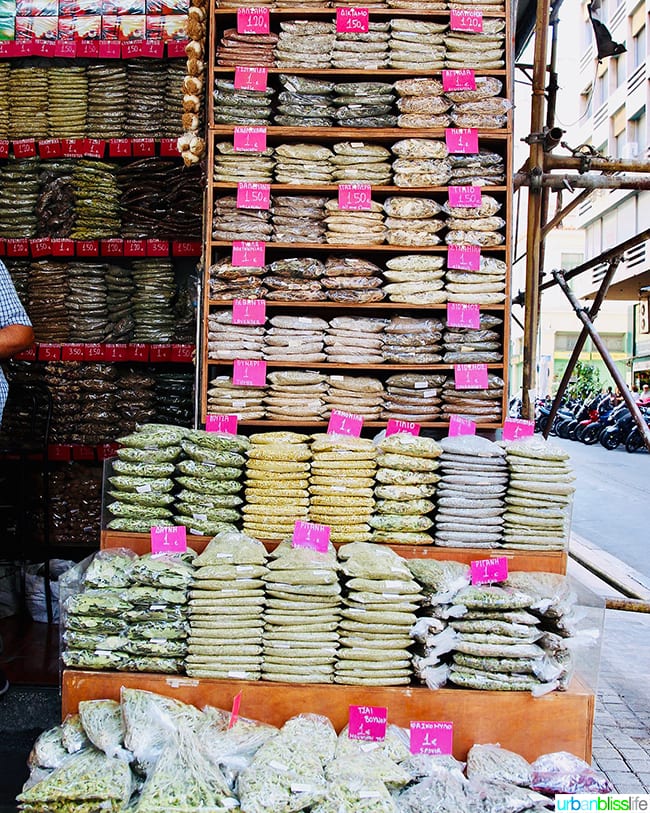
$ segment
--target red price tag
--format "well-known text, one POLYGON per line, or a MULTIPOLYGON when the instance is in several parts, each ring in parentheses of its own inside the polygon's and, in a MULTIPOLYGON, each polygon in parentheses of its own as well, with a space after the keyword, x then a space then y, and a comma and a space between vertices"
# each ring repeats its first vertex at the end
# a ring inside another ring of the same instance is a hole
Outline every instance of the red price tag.
POLYGON ((164 44, 162 40, 145 40, 142 44, 140 56, 147 58, 158 59, 162 59, 164 55, 164 44))
POLYGON ((12 238, 6 240, 6 255, 9 257, 28 257, 30 252, 29 240, 24 238, 20 238, 10 239, 12 238))
POLYGON ((32 55, 48 58, 51 58, 55 56, 56 46, 56 42, 45 40, 34 40, 32 44, 32 55))
POLYGON ((171 362, 186 363, 193 361, 194 353, 194 345, 188 344, 172 344, 171 362))
POLYGON ((397 419, 389 419, 386 426, 385 435, 388 437, 394 434, 409 434, 414 436, 418 436, 421 428, 420 424, 414 422, 397 419))
POLYGON ((51 343, 43 343, 38 345, 37 355, 38 361, 57 361, 60 359, 61 351, 60 345, 51 343))
POLYGON ((453 748, 453 722, 411 721, 410 726, 410 750, 412 754, 441 755, 451 755, 453 748))
POLYGON ((8 58, 12 56, 12 48, 14 43, 9 41, 0 42, 0 58, 8 58))
POLYGON ((121 59, 122 56, 121 43, 117 41, 99 41, 99 59, 121 59))
POLYGON ((63 156, 68 158, 81 157, 85 155, 86 143, 86 139, 62 139, 61 142, 62 152, 63 156))
POLYGON ((105 344, 105 361, 110 362, 128 361, 128 345, 124 344, 111 344, 105 344))
POLYGON ((232 257, 231 262, 234 267, 249 267, 262 268, 265 264, 265 243, 261 241, 233 241, 232 246, 232 257))
POLYGON ((141 343, 136 343, 127 345, 127 357, 129 361, 147 362, 149 358, 149 349, 148 345, 141 343))
POLYGON ((0 159, 8 158, 9 154, 9 140, 0 140, 0 159))
POLYGON ((147 239, 146 243, 147 245, 147 257, 165 257, 169 256, 169 241, 156 239, 147 239))
POLYGON ((248 386, 261 387, 266 385, 266 361, 260 360, 236 359, 233 364, 233 384, 236 386, 248 386))
POLYGON ((51 250, 52 256, 61 257, 69 257, 75 255, 75 244, 73 240, 68 238, 51 238, 50 242, 51 244, 51 250))
POLYGON ((447 148, 450 153, 471 154, 476 154, 479 152, 478 139, 478 128, 447 128, 445 131, 445 140, 447 148))
POLYGON ((237 208, 268 210, 270 209, 270 184, 264 183, 239 182, 237 185, 237 208))
POLYGON ((55 48, 55 56, 65 58, 76 58, 77 54, 77 40, 57 40, 55 48))
POLYGON ((100 55, 100 40, 85 39, 77 41, 77 56, 83 58, 98 59, 100 55))
POLYGON ((21 352, 14 355, 13 357, 15 360, 26 361, 36 361, 37 357, 37 350, 36 345, 32 345, 32 346, 21 352))
POLYGON ((97 458, 100 462, 110 458, 114 457, 118 448, 119 448, 119 444, 115 443, 109 443, 105 444, 101 444, 96 448, 97 458))
POLYGON ((48 459, 55 461, 70 461, 72 454, 72 447, 68 445, 50 444, 48 447, 48 459))
POLYGON ((467 435, 471 436, 476 434, 476 423, 472 420, 463 416, 452 414, 450 416, 448 433, 449 437, 463 436, 467 435))
POLYGON ((235 152, 256 152, 260 153, 266 151, 267 131, 267 127, 257 127, 235 126, 233 133, 233 146, 235 152))
POLYGON ((336 29, 337 33, 367 33, 369 29, 369 9, 360 7, 342 8, 340 7, 336 9, 336 29))
POLYGON ((147 252, 146 248, 146 240, 142 239, 125 239, 124 242, 123 252, 125 257, 146 257, 147 252))
POLYGON ((327 434, 333 434, 346 435, 356 437, 360 437, 363 424, 363 417, 350 413, 332 409, 327 430, 327 434))
POLYGON ((153 138, 139 138, 137 139, 133 139, 132 144, 132 153, 134 157, 149 157, 155 155, 155 142, 153 138))
POLYGON ((242 697, 243 691, 242 689, 238 694, 234 697, 228 726, 228 729, 231 729, 238 721, 242 697))
POLYGON ((123 42, 122 44, 121 53, 122 59, 127 59, 140 57, 144 56, 144 41, 134 41, 132 42, 123 42))
POLYGON ((450 186, 448 190, 449 202, 449 207, 476 208, 482 206, 482 194, 481 187, 473 186, 450 186))
POLYGON ((72 448, 72 456, 73 460, 82 461, 90 461, 96 459, 95 448, 91 446, 75 444, 72 448))
POLYGON ((446 324, 447 328, 454 327, 476 329, 480 329, 480 309, 478 304, 462 303, 453 303, 449 302, 447 305, 447 317, 446 324))
POLYGON ((482 33, 483 29, 483 13, 479 10, 458 10, 452 9, 450 12, 450 29, 453 31, 461 31, 473 33, 482 33))
POLYGON ((454 367, 454 372, 455 388, 458 390, 475 389, 488 389, 488 371, 487 364, 456 364, 454 367))
POLYGON ((97 343, 85 344, 84 360, 97 362, 98 361, 103 361, 105 357, 104 345, 97 343))
POLYGON ((149 361, 159 363, 171 361, 171 344, 156 343, 158 344, 151 344, 149 348, 149 361))
POLYGON ((246 299, 234 299, 232 310, 232 324, 237 325, 264 325, 266 321, 266 301, 262 299, 256 299, 252 300, 246 299))
POLYGON ((266 91, 268 82, 268 68, 264 67, 238 67, 235 68, 234 85, 235 89, 239 89, 253 91, 266 91))
POLYGON ((103 158, 105 153, 106 145, 106 141, 99 139, 85 139, 85 156, 93 158, 103 158))
POLYGON ((481 257, 480 246, 470 245, 460 245, 452 244, 448 246, 447 268, 450 269, 476 271, 480 269, 480 263, 481 257))
POLYGON ((11 43, 10 52, 10 56, 18 58, 21 57, 28 57, 33 55, 33 46, 34 40, 30 40, 28 41, 18 41, 11 43))
POLYGON ((443 92, 450 92, 464 90, 475 90, 476 86, 475 73, 473 69, 460 69, 456 70, 442 70, 443 92))
POLYGON ((123 256, 123 240, 120 238, 112 238, 108 239, 103 239, 100 241, 101 253, 102 256, 106 256, 113 257, 117 256, 119 257, 123 256))
POLYGON ((109 139, 109 157, 131 157, 132 152, 130 139, 109 139))
POLYGON ((13 149, 14 155, 18 158, 25 158, 34 157, 36 154, 36 145, 34 139, 22 139, 13 141, 13 149))
POLYGON ((235 435, 237 434, 237 426, 238 420, 237 415, 218 415, 210 414, 206 416, 206 431, 218 433, 222 434, 235 435))
POLYGON ((40 158, 45 159, 54 158, 58 158, 62 156, 62 146, 59 139, 49 139, 47 140, 39 141, 38 146, 38 151, 40 158))
POLYGON ((45 237, 43 238, 35 238, 30 240, 30 248, 31 256, 36 258, 50 255, 51 247, 50 238, 45 237))
POLYGON ((172 241, 172 255, 178 257, 197 257, 201 255, 202 245, 200 242, 186 241, 172 241))
POLYGON ((160 157, 178 157, 180 154, 177 144, 177 139, 171 138, 165 138, 160 140, 160 157))
POLYGON ((507 557, 495 557, 490 559, 476 560, 470 562, 472 584, 481 584, 505 581, 508 577, 508 561, 507 557))
POLYGON ((61 347, 61 361, 83 361, 85 353, 85 346, 82 344, 63 344, 61 347))
POLYGON ((371 193, 371 186, 368 184, 340 184, 338 188, 338 203, 339 209, 346 210, 370 210, 372 206, 371 193))
POLYGON ((186 527, 182 525, 177 526, 153 526, 150 531, 151 545, 151 552, 153 556, 158 556, 168 554, 176 554, 185 553, 187 549, 186 527))
POLYGON ((296 521, 292 538, 292 547, 297 548, 306 548, 323 553, 327 552, 329 544, 331 530, 329 526, 315 523, 300 521, 296 521))
POLYGON ((503 440, 513 441, 528 437, 532 437, 534 434, 534 420, 516 419, 508 419, 504 422, 503 431, 503 440))
POLYGON ((186 56, 186 49, 188 40, 184 39, 178 40, 171 40, 167 42, 167 54, 169 58, 181 58, 186 56))
POLYGON ((78 257, 94 257, 99 256, 99 241, 95 240, 83 240, 76 243, 76 252, 78 257))
POLYGON ((349 708, 349 716, 348 735, 349 739, 378 742, 385 740, 387 724, 387 707, 360 706, 352 705, 349 708))
POLYGON ((270 34, 270 19, 269 8, 265 7, 244 8, 237 8, 237 32, 240 34, 270 34))

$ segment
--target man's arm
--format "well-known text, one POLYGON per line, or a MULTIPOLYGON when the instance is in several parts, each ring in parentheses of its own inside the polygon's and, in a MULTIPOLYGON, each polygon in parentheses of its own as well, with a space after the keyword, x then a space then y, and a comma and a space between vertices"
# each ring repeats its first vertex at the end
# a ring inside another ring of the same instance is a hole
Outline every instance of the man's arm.
POLYGON ((12 324, 0 329, 0 360, 6 359, 30 347, 34 340, 34 333, 32 327, 20 324, 12 324))

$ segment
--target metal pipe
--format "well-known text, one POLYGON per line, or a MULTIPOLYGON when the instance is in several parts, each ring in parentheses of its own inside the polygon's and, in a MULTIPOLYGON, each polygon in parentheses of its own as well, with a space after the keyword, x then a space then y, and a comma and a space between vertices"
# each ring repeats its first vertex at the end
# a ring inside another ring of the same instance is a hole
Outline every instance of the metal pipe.
POLYGON ((578 317, 582 322, 597 349, 625 402, 640 432, 646 447, 650 452, 650 428, 646 423, 624 380, 604 343, 595 329, 587 312, 580 304, 571 290, 565 277, 561 270, 553 270, 553 276, 572 306, 578 317))
POLYGON ((590 195, 591 190, 585 189, 564 207, 548 222, 546 224, 542 230, 542 236, 546 237, 548 233, 561 223, 568 214, 572 211, 590 195))
POLYGON ((610 609, 646 613, 650 613, 650 602, 636 599, 607 597, 605 603, 606 609, 610 609))
POLYGON ((551 154, 547 156, 546 167, 548 171, 557 170, 576 170, 583 173, 590 170, 606 172, 650 172, 650 161, 646 160, 611 158, 607 157, 585 156, 581 157, 572 155, 570 156, 551 154))
POLYGON ((609 189, 620 189, 645 190, 650 189, 650 175, 637 174, 601 175, 588 174, 580 175, 562 175, 545 173, 532 179, 524 173, 518 173, 515 177, 515 182, 522 181, 518 184, 519 188, 528 185, 538 187, 558 189, 567 189, 571 191, 576 188, 596 189, 600 188, 609 189))

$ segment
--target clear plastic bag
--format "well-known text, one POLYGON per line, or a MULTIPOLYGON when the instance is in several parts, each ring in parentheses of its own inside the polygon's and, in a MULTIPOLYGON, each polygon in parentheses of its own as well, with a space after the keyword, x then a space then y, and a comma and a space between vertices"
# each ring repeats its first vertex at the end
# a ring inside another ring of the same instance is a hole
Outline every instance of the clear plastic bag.
POLYGON ((100 699, 96 700, 83 701, 79 702, 79 714, 82 725, 89 740, 94 746, 111 757, 117 757, 130 761, 133 755, 123 747, 124 739, 124 728, 120 705, 116 701, 100 699))
POLYGON ((532 775, 530 764, 521 755, 500 747, 498 744, 475 744, 468 753, 467 760, 467 775, 469 779, 480 778, 489 781, 501 781, 523 786, 530 786, 532 775))
POLYGON ((547 753, 531 764, 532 774, 531 788, 546 794, 563 793, 613 793, 613 787, 605 776, 595 771, 583 760, 566 751, 547 753))

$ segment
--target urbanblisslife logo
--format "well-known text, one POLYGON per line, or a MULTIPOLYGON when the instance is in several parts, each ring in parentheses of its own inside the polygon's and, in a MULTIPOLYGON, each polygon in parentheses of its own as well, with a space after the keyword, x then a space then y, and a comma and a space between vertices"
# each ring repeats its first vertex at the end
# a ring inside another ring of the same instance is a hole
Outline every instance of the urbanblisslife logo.
POLYGON ((637 811, 641 812, 650 811, 650 794, 556 794, 555 799, 555 810, 569 813, 591 811, 595 812, 600 811, 628 811, 632 812, 637 811))

